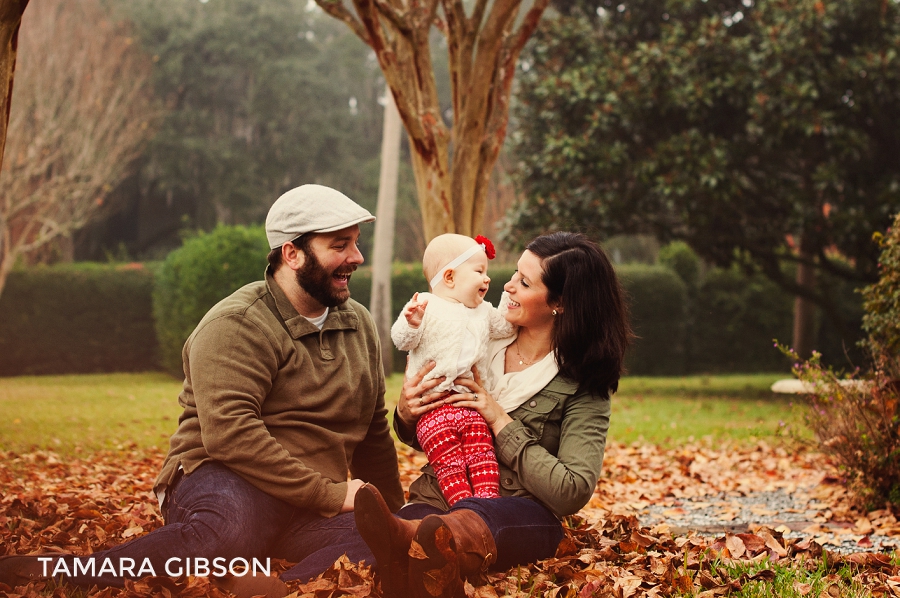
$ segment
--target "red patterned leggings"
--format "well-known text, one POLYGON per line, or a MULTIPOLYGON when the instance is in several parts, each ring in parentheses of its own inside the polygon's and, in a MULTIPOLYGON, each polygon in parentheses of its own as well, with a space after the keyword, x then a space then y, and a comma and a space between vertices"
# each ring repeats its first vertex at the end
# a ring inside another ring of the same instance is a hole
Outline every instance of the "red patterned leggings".
POLYGON ((499 498, 499 468, 493 448, 493 440, 487 423, 476 410, 452 405, 444 405, 422 416, 417 423, 417 438, 435 471, 439 485, 450 506, 466 497, 499 498))

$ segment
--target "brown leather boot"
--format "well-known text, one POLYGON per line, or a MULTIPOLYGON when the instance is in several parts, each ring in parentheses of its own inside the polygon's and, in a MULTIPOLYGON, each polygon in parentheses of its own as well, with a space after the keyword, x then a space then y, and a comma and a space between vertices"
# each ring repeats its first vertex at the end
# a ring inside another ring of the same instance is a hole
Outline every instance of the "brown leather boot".
POLYGON ((6 584, 11 588, 26 585, 31 582, 50 578, 54 569, 55 560, 45 563, 39 562, 38 557, 60 557, 59 552, 41 555, 13 555, 0 557, 0 583, 6 584), (47 573, 44 575, 45 567, 47 573))
POLYGON ((367 484, 358 491, 355 497, 354 512, 357 528, 366 543, 372 551, 376 559, 377 569, 382 585, 382 593, 385 598, 408 598, 408 579, 409 562, 408 551, 420 520, 405 520, 395 516, 390 510, 379 491, 373 485, 367 484))
POLYGON ((468 579, 475 586, 485 584, 488 567, 496 561, 496 546, 491 532, 481 517, 472 511, 462 509, 442 515, 431 515, 423 519, 410 548, 409 582, 412 596, 416 598, 465 598, 464 580, 468 579))

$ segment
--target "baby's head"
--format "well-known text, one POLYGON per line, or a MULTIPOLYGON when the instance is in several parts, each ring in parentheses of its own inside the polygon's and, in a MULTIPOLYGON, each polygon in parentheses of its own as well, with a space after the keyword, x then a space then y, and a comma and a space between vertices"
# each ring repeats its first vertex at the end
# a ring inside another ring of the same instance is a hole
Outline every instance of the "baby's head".
POLYGON ((470 237, 456 234, 444 234, 434 238, 428 245, 423 255, 423 268, 425 276, 430 282, 431 292, 438 297, 459 302, 470 308, 476 307, 482 302, 489 285, 490 279, 487 275, 488 257, 483 246, 470 237))

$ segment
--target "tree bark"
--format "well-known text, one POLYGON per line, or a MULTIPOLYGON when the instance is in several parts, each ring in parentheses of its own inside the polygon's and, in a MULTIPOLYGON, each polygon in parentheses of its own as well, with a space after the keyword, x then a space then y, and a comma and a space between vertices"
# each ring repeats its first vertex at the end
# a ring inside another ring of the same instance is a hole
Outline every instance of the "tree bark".
POLYGON ((391 303, 391 271, 393 252, 400 146, 402 129, 400 119, 390 91, 386 89, 379 189, 378 195, 374 236, 371 295, 370 307, 381 342, 382 359, 385 375, 390 375, 393 370, 393 345, 390 334, 392 322, 391 303))
POLYGON ((18 35, 23 15, 29 0, 0 0, 0 82, 5 83, 6 94, 2 97, 0 107, 0 164, 2 164, 10 112, 18 43, 18 35))
MULTIPOLYGON (((18 35, 23 15, 29 0, 0 0, 0 83, 5 83, 6 94, 0 94, 0 143, 0 165, 3 162, 11 105, 15 67, 16 63, 18 43, 18 35)), ((0 295, 3 290, 7 276, 12 268, 15 258, 11 251, 11 241, 5 215, 0 209, 0 295)))
POLYGON ((421 208, 426 241, 448 231, 471 236, 481 232, 490 177, 506 134, 509 100, 517 59, 527 39, 531 36, 550 0, 534 0, 516 28, 523 0, 476 0, 469 2, 460 0, 353 0, 354 14, 338 0, 315 0, 331 16, 345 22, 374 51, 392 93, 409 138, 418 197, 421 208), (452 127, 446 126, 440 107, 432 64, 429 36, 432 25, 447 38, 453 105, 452 127))

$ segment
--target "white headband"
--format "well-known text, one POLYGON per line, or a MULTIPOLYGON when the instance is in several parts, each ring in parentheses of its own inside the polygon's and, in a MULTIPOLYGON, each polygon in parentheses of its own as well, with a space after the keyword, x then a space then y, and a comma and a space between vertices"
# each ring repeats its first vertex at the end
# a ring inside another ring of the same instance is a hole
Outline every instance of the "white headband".
POLYGON ((485 243, 474 245, 443 267, 430 281, 430 288, 433 289, 443 281, 443 277, 446 271, 451 270, 463 263, 479 251, 486 251, 485 243))

